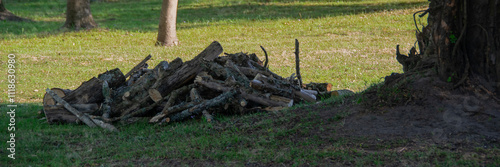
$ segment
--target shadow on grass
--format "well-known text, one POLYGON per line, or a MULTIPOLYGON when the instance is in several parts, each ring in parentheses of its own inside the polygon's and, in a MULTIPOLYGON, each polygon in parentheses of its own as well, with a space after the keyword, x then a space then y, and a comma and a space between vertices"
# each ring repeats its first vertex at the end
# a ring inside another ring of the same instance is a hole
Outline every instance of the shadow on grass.
MULTIPOLYGON (((271 0, 254 0, 243 3, 229 0, 222 2, 198 2, 194 0, 180 1, 178 12, 178 29, 191 28, 197 28, 207 26, 211 23, 220 23, 262 20, 287 19, 304 19, 353 15, 363 13, 372 13, 387 10, 395 10, 411 8, 427 5, 428 2, 407 2, 353 3, 353 1, 348 1, 348 3, 325 3, 318 1, 302 1, 299 3, 290 3, 294 1, 288 0, 273 1, 271 0)), ((92 10, 93 16, 100 28, 140 32, 152 32, 157 31, 161 6, 161 1, 155 1, 149 0, 143 1, 121 0, 102 0, 92 3, 92 10)), ((0 23, 0 39, 37 36, 47 34, 56 34, 60 32, 59 28, 64 24, 64 15, 65 5, 65 1, 49 2, 50 7, 45 4, 32 2, 23 3, 19 2, 11 4, 12 10, 25 15, 20 15, 25 17, 37 17, 46 20, 58 20, 56 21, 16 22, 6 22, 0 23), (29 11, 36 11, 31 16, 29 11)))

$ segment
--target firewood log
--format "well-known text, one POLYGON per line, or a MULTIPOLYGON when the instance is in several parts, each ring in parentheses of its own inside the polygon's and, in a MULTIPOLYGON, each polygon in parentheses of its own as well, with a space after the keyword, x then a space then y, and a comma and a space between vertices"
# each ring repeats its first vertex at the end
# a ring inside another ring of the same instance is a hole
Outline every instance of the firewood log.
POLYGON ((221 45, 216 41, 215 41, 193 59, 185 63, 177 70, 171 75, 167 76, 160 81, 160 85, 157 89, 163 97, 171 93, 170 92, 186 84, 194 79, 197 74, 201 72, 205 68, 201 64, 206 61, 212 61, 216 58, 222 53, 223 49, 221 45))
POLYGON ((175 114, 171 116, 167 119, 167 122, 175 121, 179 121, 193 115, 197 115, 208 108, 221 105, 225 103, 237 93, 237 91, 231 90, 233 91, 229 91, 225 92, 218 96, 212 99, 203 101, 203 102, 191 108, 185 110, 179 113, 175 114))

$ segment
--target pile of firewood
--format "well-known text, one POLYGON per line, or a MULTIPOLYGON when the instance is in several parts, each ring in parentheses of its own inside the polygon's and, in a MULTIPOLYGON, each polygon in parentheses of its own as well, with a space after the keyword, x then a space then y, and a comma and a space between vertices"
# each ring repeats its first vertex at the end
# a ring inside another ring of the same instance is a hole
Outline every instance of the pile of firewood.
POLYGON ((236 113, 240 114, 257 110, 279 110, 301 102, 313 102, 320 98, 341 94, 351 91, 331 91, 331 84, 325 83, 318 83, 302 84, 298 64, 298 42, 296 43, 297 77, 294 75, 284 78, 268 70, 267 65, 267 59, 263 62, 254 54, 241 53, 220 55, 223 51, 222 47, 216 40, 192 60, 185 62, 178 58, 170 62, 162 61, 152 69, 148 69, 146 63, 151 57, 150 55, 125 75, 118 68, 108 71, 83 83, 76 90, 71 90, 56 88, 48 89, 44 99, 44 113, 49 123, 84 123, 92 127, 97 126, 116 131, 112 122, 123 121, 136 117, 149 117, 149 123, 165 123, 183 120, 190 117, 205 116, 208 122, 213 120, 212 113, 236 113))

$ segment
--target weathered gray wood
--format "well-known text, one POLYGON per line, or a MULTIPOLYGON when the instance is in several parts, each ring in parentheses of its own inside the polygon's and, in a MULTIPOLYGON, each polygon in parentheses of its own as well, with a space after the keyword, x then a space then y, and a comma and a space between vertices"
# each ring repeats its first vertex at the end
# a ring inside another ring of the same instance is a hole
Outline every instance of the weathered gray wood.
POLYGON ((299 82, 299 86, 302 87, 302 79, 300 71, 300 67, 299 50, 299 43, 297 39, 295 39, 295 52, 296 66, 296 70, 297 78, 299 82))
POLYGON ((112 102, 111 97, 111 91, 110 89, 107 81, 104 81, 102 86, 102 90, 104 98, 104 103, 102 103, 102 107, 103 113, 102 115, 103 119, 109 119, 111 114, 111 110, 110 103, 112 102))
POLYGON ((101 74, 99 74, 97 78, 103 81, 109 82, 108 83, 108 87, 112 89, 115 89, 125 83, 126 78, 125 77, 119 68, 116 68, 101 74))
POLYGON ((160 81, 160 85, 157 90, 164 96, 168 95, 172 91, 193 80, 197 74, 203 70, 204 68, 202 64, 206 61, 212 61, 220 55, 223 51, 222 46, 217 41, 213 41, 209 46, 193 59, 185 63, 176 71, 172 75, 166 76, 160 81))
POLYGON ((157 114, 157 115, 150 119, 149 123, 155 123, 163 119, 171 114, 174 114, 182 111, 193 107, 196 105, 200 104, 202 102, 196 102, 192 101, 187 103, 184 102, 174 106, 169 107, 161 112, 157 114))
POLYGON ((169 117, 169 121, 166 122, 176 121, 179 121, 184 119, 192 115, 197 115, 208 108, 221 105, 228 101, 228 100, 234 96, 237 92, 237 91, 232 90, 234 91, 229 91, 225 92, 218 96, 212 99, 203 101, 203 102, 189 109, 187 109, 181 112, 169 117))
POLYGON ((213 117, 207 110, 203 110, 202 113, 205 117, 207 121, 208 122, 212 122, 213 118, 213 117))
POLYGON ((102 92, 102 86, 104 81, 108 81, 108 85, 120 85, 124 83, 123 79, 115 79, 110 76, 120 77, 119 78, 123 77, 123 75, 119 69, 115 69, 113 70, 107 71, 99 76, 105 80, 94 77, 87 81, 82 83, 78 88, 66 95, 63 99, 67 102, 71 104, 80 104, 97 103, 101 103, 105 100, 102 92))
MULTIPOLYGON (((65 109, 63 105, 59 104, 55 105, 44 105, 44 109, 43 110, 47 119, 48 124, 65 123, 76 123, 80 122, 77 117, 70 112, 65 109)), ((80 111, 83 113, 90 114, 94 113, 99 110, 99 105, 95 103, 91 103, 93 104, 71 104, 71 106, 80 111)), ((51 96, 48 94, 47 92, 47 96, 51 96)))
POLYGON ((192 88, 190 91, 190 95, 191 101, 197 102, 201 102, 203 99, 196 88, 192 88))
POLYGON ((54 92, 51 90, 47 88, 46 91, 49 95, 51 95, 56 102, 62 104, 67 110, 73 114, 80 120, 84 123, 88 125, 90 127, 95 127, 96 125, 88 116, 72 107, 71 105, 61 98, 54 92))
POLYGON ((68 103, 61 98, 56 94, 54 92, 47 88, 46 91, 53 97, 55 101, 63 105, 64 107, 65 108, 73 114, 80 120, 90 127, 94 127, 99 126, 102 128, 112 131, 117 131, 117 130, 113 125, 105 123, 99 120, 95 120, 87 116, 89 115, 86 114, 81 112, 74 108, 68 103))

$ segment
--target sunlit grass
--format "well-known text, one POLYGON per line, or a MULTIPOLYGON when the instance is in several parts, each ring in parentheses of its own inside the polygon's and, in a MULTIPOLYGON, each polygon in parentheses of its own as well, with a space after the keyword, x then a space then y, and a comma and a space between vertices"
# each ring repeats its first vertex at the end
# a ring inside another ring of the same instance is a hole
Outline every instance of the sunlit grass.
MULTIPOLYGON (((64 24, 64 16, 65 1, 21 2, 8 1, 7 8, 20 16, 31 18, 36 22, 20 23, 2 22, 0 28, 0 53, 4 62, 8 53, 17 54, 18 102, 40 102, 46 88, 55 87, 75 89, 83 82, 109 69, 119 68, 125 73, 144 57, 151 53, 153 57, 149 65, 154 65, 163 60, 172 60, 178 56, 186 61, 195 56, 214 40, 219 41, 227 53, 242 52, 256 53, 263 60, 263 53, 258 46, 263 45, 270 55, 270 69, 283 76, 288 76, 295 72, 294 49, 294 39, 300 40, 301 64, 301 71, 305 82, 330 82, 338 89, 363 90, 368 85, 381 81, 382 77, 394 72, 401 72, 401 68, 394 58, 395 47, 398 43, 404 48, 412 47, 414 40, 414 29, 411 14, 416 11, 425 7, 427 1, 421 0, 404 1, 390 0, 352 1, 244 1, 182 1, 179 6, 178 27, 178 35, 181 42, 180 46, 170 48, 154 47, 161 2, 153 1, 104 1, 92 3, 92 12, 100 28, 88 31, 70 32, 58 29, 64 24)), ((6 92, 5 79, 0 80, 3 92, 6 92)))

